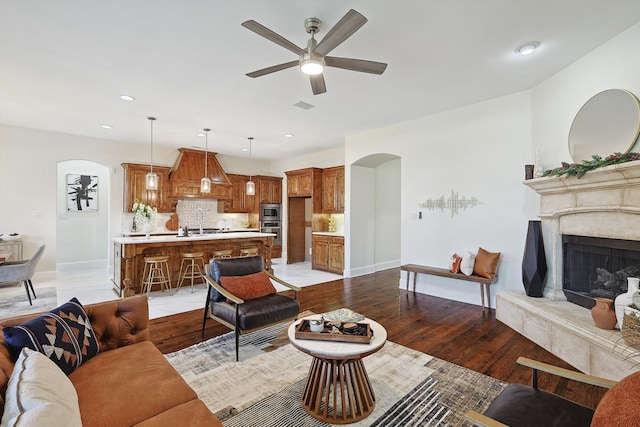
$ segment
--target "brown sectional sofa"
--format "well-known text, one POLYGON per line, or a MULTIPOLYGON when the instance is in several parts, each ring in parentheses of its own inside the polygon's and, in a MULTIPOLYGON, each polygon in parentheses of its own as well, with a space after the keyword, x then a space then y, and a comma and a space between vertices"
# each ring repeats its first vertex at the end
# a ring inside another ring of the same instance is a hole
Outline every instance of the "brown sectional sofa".
MULTIPOLYGON (((223 426, 153 344, 149 340, 147 295, 139 295, 128 298, 84 306, 100 346, 100 352, 71 373, 69 377, 77 392, 83 427, 104 426, 114 427, 123 426, 223 426)), ((4 340, 4 336, 0 334, 0 402, 3 406, 7 383, 13 369, 13 363, 8 346, 4 340)), ((39 315, 34 314, 0 320, 1 327, 19 325, 39 315)))

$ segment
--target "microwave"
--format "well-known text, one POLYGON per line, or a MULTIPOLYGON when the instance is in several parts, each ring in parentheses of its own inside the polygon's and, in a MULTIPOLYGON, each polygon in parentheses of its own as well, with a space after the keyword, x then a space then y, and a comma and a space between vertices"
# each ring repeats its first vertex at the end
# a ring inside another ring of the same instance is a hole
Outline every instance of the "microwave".
POLYGON ((281 204, 260 204, 260 221, 268 221, 279 220, 281 219, 280 210, 281 204))

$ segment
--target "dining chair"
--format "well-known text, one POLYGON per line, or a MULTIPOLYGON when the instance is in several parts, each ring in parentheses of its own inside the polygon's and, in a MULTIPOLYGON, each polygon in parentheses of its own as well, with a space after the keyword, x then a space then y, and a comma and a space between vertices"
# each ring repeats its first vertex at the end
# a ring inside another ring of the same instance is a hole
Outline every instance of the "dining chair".
POLYGON ((46 245, 41 245, 36 251, 32 258, 28 260, 14 261, 3 262, 0 266, 0 283, 15 282, 23 282, 29 301, 30 305, 32 305, 32 301, 31 294, 33 294, 33 299, 37 298, 33 287, 32 280, 34 274, 38 263, 43 254, 46 245))

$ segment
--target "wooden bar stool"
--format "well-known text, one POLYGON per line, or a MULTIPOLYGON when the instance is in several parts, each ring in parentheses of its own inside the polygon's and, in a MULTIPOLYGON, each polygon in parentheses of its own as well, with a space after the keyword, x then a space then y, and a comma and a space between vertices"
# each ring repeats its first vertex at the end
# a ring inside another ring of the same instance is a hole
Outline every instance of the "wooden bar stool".
POLYGON ((245 256, 258 255, 258 247, 246 247, 240 249, 240 256, 245 256))
POLYGON ((144 258, 145 264, 143 276, 143 285, 142 292, 149 295, 154 284, 160 284, 162 290, 168 289, 170 295, 172 294, 169 264, 168 265, 169 257, 168 255, 166 256, 149 256, 144 258))
POLYGON ((191 282, 191 291, 193 294, 194 286, 194 279, 200 279, 204 282, 203 276, 204 266, 204 253, 200 252, 195 253, 182 253, 182 258, 178 282, 176 289, 180 289, 184 280, 188 278, 191 282))
POLYGON ((212 251, 212 259, 227 258, 231 258, 232 256, 233 250, 231 249, 225 249, 223 250, 216 250, 212 251))

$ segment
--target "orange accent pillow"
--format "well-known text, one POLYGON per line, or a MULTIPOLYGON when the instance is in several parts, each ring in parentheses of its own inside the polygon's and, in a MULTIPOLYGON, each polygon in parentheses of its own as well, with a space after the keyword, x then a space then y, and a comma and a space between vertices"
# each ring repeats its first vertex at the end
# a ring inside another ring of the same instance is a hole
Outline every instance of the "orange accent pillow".
POLYGON ((639 415, 637 407, 633 402, 633 397, 640 395, 640 372, 636 372, 622 379, 613 387, 605 393, 596 408, 592 421, 591 426, 596 427, 605 427, 614 426, 629 427, 638 425, 639 415))
POLYGON ((478 251, 476 255, 474 267, 473 272, 475 275, 491 279, 492 281, 495 277, 497 272, 497 267, 500 260, 501 253, 491 253, 479 247, 478 251))
POLYGON ((461 269, 461 265, 462 259, 458 254, 453 254, 451 261, 450 271, 453 273, 460 273, 461 269))
POLYGON ((266 271, 262 271, 257 273, 241 276, 220 276, 220 284, 227 290, 234 295, 244 300, 256 299, 277 292, 271 281, 266 271))

